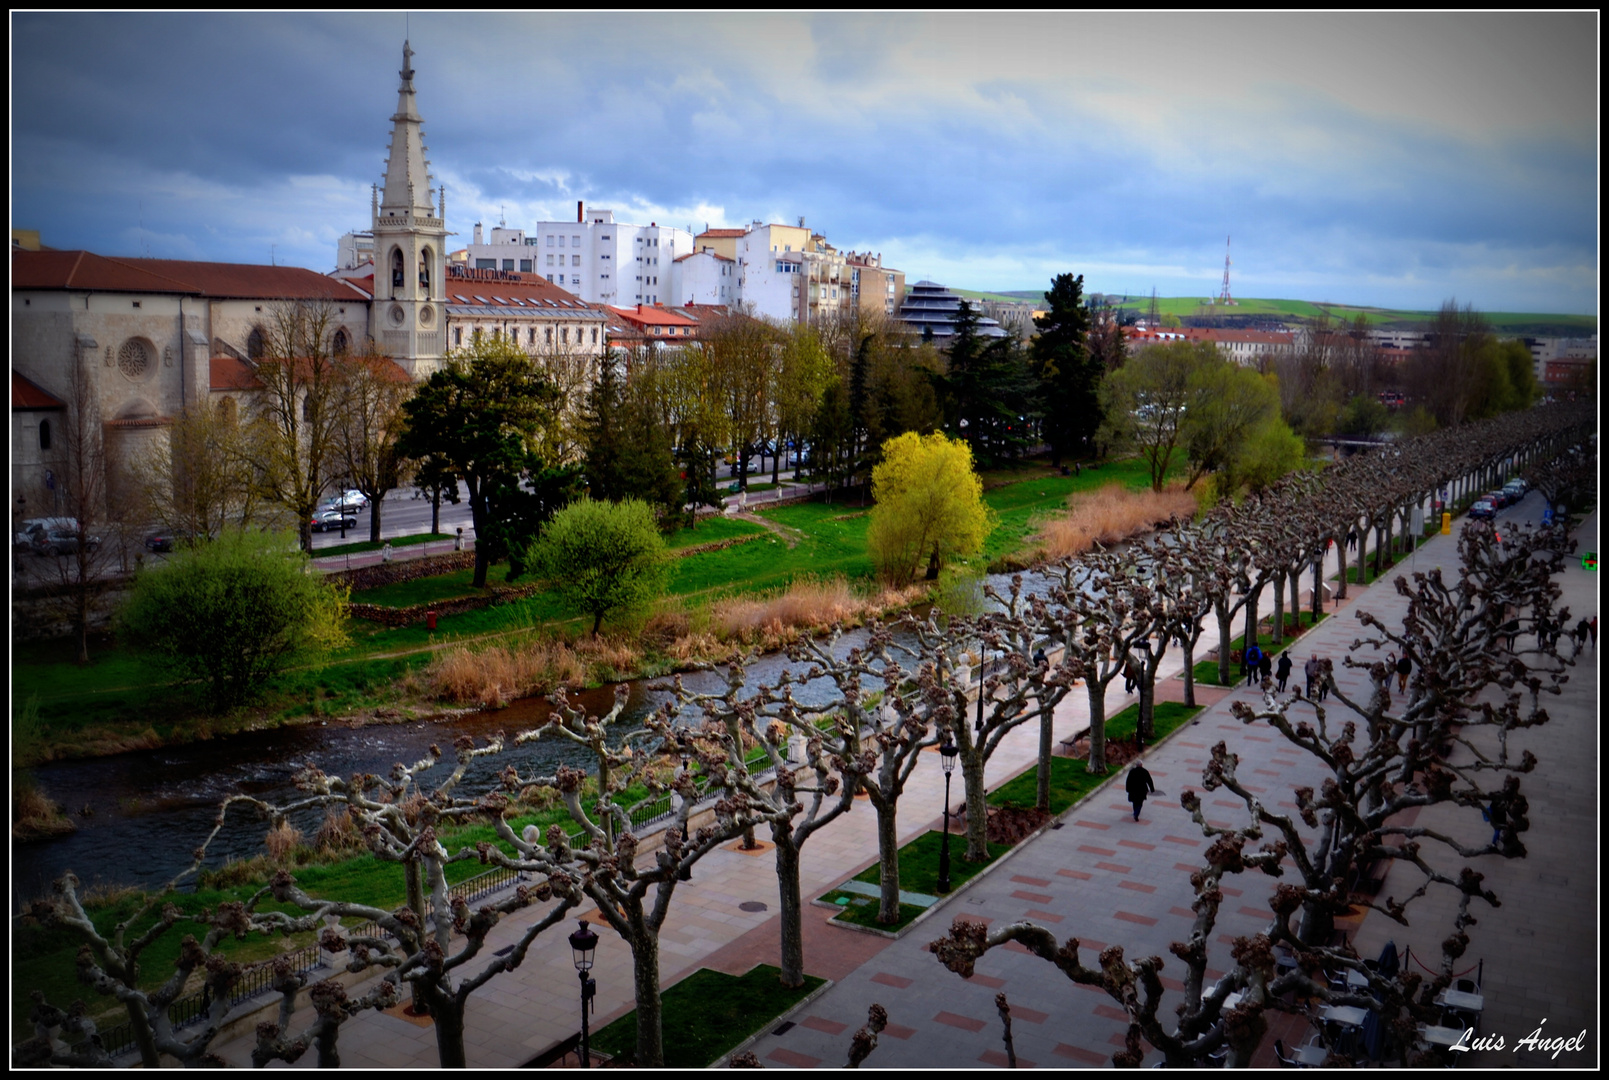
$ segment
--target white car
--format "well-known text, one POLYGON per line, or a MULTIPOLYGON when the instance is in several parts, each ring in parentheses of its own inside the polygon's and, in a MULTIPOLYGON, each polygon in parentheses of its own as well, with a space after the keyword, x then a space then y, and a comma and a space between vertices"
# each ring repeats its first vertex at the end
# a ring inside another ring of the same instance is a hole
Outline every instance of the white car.
POLYGON ((321 506, 321 510, 329 510, 338 509, 349 512, 357 512, 363 510, 368 504, 369 500, 362 492, 355 489, 350 489, 327 498, 321 506))

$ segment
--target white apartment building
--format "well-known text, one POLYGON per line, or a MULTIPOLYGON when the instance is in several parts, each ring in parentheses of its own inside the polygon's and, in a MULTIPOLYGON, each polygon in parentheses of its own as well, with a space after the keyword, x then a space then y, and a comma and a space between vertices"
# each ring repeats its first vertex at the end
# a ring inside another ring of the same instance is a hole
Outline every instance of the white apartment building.
POLYGON ((496 225, 486 240, 479 222, 474 226, 473 239, 465 252, 465 268, 537 274, 592 303, 619 305, 673 302, 671 281, 675 259, 694 252, 693 235, 684 229, 616 222, 611 210, 589 209, 579 202, 577 220, 538 222, 532 231, 496 225))
POLYGON ((737 263, 734 259, 707 249, 678 257, 672 264, 671 275, 670 306, 681 307, 690 304, 719 305, 736 305, 739 301, 737 263))

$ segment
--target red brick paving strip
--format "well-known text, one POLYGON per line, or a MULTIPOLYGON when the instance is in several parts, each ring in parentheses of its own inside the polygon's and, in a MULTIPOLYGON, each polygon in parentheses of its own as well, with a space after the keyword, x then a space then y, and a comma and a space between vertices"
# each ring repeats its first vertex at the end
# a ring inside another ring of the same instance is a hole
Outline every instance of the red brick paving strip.
POLYGON ((1167 842, 1189 846, 1198 846, 1201 842, 1200 838, 1193 839, 1178 837, 1170 835, 1164 835, 1163 840, 1167 842))
POLYGON ((1054 897, 1049 894, 1036 893, 1019 890, 1012 893, 1012 897, 1033 903, 1046 904, 1054 901, 1054 897))
POLYGON ((1131 873, 1132 867, 1106 862, 1098 862, 1094 865, 1100 869, 1124 874, 1131 873))
POLYGON ((810 1015, 800 1022, 800 1026, 834 1035, 840 1034, 849 1028, 847 1024, 829 1020, 815 1015, 810 1015))
POLYGON ((917 1029, 907 1027, 889 1022, 884 1029, 884 1034, 903 1040, 907 1040, 917 1033, 917 1029))
POLYGON ((1153 885, 1126 880, 1119 883, 1120 887, 1145 893, 1155 893, 1157 887, 1153 885))
POLYGON ((1031 885, 1041 887, 1047 887, 1052 883, 1048 880, 1019 875, 1013 876, 1010 880, 1016 883, 1031 885))
MULTIPOLYGON (((985 1064, 1000 1068, 1010 1067, 1010 1060, 1003 1051, 995 1050, 988 1050, 977 1059, 985 1064)), ((1034 1068, 1036 1063, 1023 1058, 1019 1056, 1016 1060, 1016 1068, 1034 1068)))
POLYGON ((788 1067, 801 1068, 813 1068, 822 1064, 822 1060, 792 1051, 786 1048, 778 1048, 767 1055, 767 1059, 776 1061, 788 1067))
POLYGON ((1118 919, 1146 926, 1156 925, 1158 920, 1154 918, 1129 912, 1117 911, 1114 917, 1118 919))
POLYGON ((974 983, 993 989, 999 989, 1005 985, 1005 980, 975 972, 967 981, 974 983))
POLYGON ((1015 1004, 1010 1004, 1011 1019, 1037 1024, 1042 1024, 1049 1018, 1048 1014, 1015 1004))
POLYGON ((1128 839, 1119 841, 1120 846, 1124 846, 1148 851, 1155 850, 1156 845, 1128 839))
POLYGON ((1029 910, 1026 914, 1028 918, 1033 918, 1053 923, 1059 923, 1065 918, 1061 915, 1040 910, 1029 910))
POLYGON ((1100 1005, 1093 1010, 1095 1015, 1108 1019, 1119 1021, 1126 1023, 1129 1021, 1129 1016, 1124 1010, 1110 1005, 1100 1005))
POLYGON ((1073 823, 1076 826, 1100 830, 1108 830, 1112 827, 1108 824, 1080 820, 1073 823))
POLYGON ((986 1025, 985 1021, 963 1016, 945 1011, 941 1011, 933 1019, 938 1022, 975 1033, 983 1029, 986 1025))
MULTIPOLYGON (((1056 871, 1058 875, 1079 880, 1092 880, 1092 875, 1086 872, 1077 871, 1069 869, 1063 868, 1056 871)), ((1192 867, 1192 870, 1196 868, 1192 867)))
POLYGON ((1086 845, 1081 845, 1078 850, 1086 853, 1107 856, 1112 856, 1118 853, 1113 849, 1108 849, 1086 845))
POLYGON ((1196 913, 1186 908, 1175 906, 1170 909, 1170 914, 1192 919, 1195 918, 1196 913))
POLYGON ((914 980, 892 974, 879 972, 871 977, 872 982, 901 989, 910 987, 914 980))
POLYGON ((1110 1061, 1110 1056, 1067 1044, 1058 1044, 1053 1051, 1056 1055, 1073 1059, 1091 1065, 1107 1065, 1110 1061))

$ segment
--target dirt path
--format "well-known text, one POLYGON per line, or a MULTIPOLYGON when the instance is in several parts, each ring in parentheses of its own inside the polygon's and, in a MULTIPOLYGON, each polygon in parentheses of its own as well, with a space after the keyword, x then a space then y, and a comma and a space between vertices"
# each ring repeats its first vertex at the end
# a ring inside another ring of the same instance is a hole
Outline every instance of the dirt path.
POLYGON ((733 518, 753 523, 761 526, 775 534, 782 539, 789 549, 795 548, 800 541, 805 538, 805 534, 800 530, 789 526, 785 526, 751 512, 743 511, 731 515, 733 518))

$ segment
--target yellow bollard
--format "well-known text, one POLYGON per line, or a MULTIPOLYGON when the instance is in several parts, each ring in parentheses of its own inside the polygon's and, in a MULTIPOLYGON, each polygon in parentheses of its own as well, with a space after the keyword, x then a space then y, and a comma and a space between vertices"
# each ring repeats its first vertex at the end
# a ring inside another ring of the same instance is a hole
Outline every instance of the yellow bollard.
POLYGON ((1449 535, 1451 531, 1451 514, 1444 512, 1442 516, 1441 531, 1441 535, 1449 535))

